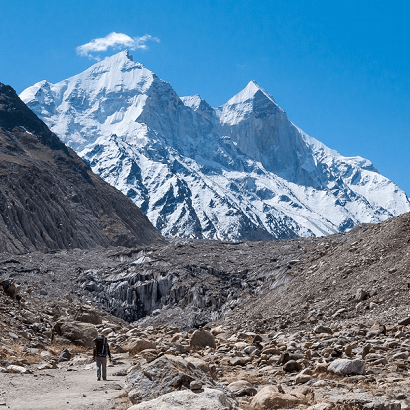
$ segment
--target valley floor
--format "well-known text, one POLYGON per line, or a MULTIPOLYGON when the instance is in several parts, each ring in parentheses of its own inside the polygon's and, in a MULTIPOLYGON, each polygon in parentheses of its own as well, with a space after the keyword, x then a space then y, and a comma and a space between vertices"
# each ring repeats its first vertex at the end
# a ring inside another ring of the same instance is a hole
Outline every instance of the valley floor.
POLYGON ((102 410, 115 409, 119 410, 128 408, 130 404, 122 389, 124 376, 115 376, 111 374, 130 367, 129 360, 125 360, 121 363, 107 369, 108 375, 106 381, 96 381, 96 375, 95 364, 81 365, 74 365, 70 362, 56 369, 40 370, 33 370, 32 374, 20 374, 6 373, 1 375, 0 382, 0 404, 6 408, 20 410, 77 410, 94 409, 102 410))

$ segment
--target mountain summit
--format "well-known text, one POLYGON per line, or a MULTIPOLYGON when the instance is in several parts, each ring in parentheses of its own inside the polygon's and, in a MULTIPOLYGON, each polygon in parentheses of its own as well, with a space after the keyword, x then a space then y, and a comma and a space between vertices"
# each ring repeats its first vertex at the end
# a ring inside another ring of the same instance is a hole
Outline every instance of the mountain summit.
POLYGON ((42 81, 23 91, 21 97, 65 143, 77 151, 102 178, 122 191, 144 211, 152 223, 166 236, 238 240, 243 239, 268 239, 288 237, 323 235, 346 230, 361 222, 377 222, 410 210, 410 203, 404 192, 391 181, 379 174, 370 161, 360 157, 344 157, 306 134, 289 121, 284 110, 277 105, 273 97, 254 81, 220 107, 214 109, 198 95, 180 98, 169 84, 131 58, 128 52, 121 52, 95 64, 84 72, 55 84, 42 81))

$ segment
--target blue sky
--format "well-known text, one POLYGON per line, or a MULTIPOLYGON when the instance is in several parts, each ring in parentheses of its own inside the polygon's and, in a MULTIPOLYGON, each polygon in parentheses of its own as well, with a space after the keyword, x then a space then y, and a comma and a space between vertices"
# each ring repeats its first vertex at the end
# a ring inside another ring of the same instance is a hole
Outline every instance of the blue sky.
MULTIPOLYGON (((306 132, 344 155, 360 155, 371 160, 380 172, 393 180, 410 195, 410 179, 408 169, 410 158, 410 27, 408 21, 410 3, 406 1, 373 1, 272 0, 268 1, 228 0, 147 0, 50 1, 14 0, 0 2, 0 81, 14 87, 19 92, 43 78, 56 83, 85 69, 95 61, 76 53, 76 48, 113 32, 122 33, 137 39, 149 34, 153 38, 139 42, 148 49, 136 48, 131 54, 160 77, 170 82, 180 96, 198 93, 213 106, 221 105, 253 79, 273 95, 292 121, 306 132)), ((97 54, 101 57, 116 53, 113 49, 97 54)))

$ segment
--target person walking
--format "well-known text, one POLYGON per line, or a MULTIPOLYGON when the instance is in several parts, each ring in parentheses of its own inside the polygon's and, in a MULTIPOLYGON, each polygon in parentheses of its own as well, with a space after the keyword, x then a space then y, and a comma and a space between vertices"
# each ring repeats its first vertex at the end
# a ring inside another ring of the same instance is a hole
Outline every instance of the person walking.
POLYGON ((102 376, 103 380, 106 380, 107 357, 108 355, 110 362, 112 359, 107 339, 104 336, 100 335, 94 340, 93 358, 96 362, 97 372, 97 380, 100 381, 102 376))

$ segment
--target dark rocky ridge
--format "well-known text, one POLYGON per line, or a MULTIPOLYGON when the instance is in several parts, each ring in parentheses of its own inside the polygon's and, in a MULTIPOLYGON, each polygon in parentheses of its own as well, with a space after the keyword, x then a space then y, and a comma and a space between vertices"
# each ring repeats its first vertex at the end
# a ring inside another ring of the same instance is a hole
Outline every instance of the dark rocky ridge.
POLYGON ((93 173, 88 165, 58 139, 47 127, 19 98, 13 89, 0 83, 0 251, 5 252, 18 253, 39 250, 43 251, 76 248, 92 248, 96 246, 133 246, 151 243, 161 238, 143 213, 126 197, 93 173))

